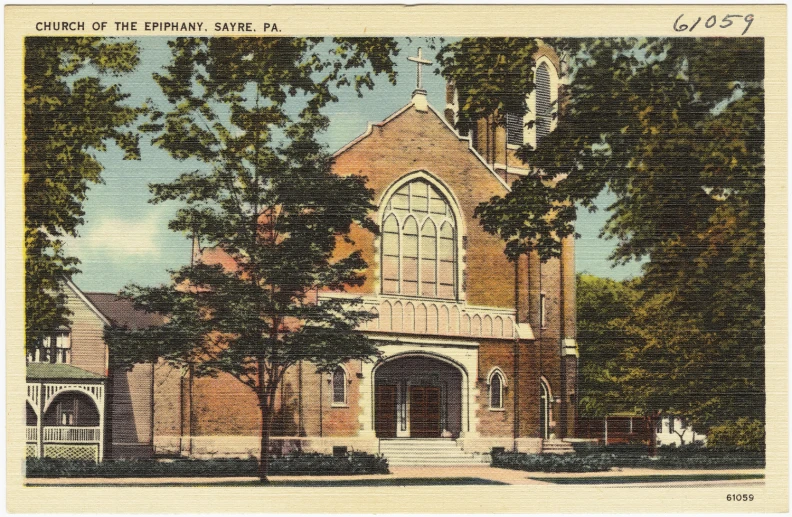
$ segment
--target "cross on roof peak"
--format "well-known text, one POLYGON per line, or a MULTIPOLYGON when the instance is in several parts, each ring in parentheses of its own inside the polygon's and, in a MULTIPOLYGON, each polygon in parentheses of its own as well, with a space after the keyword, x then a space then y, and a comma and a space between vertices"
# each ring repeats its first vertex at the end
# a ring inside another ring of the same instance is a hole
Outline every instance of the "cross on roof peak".
POLYGON ((432 64, 432 62, 423 58, 422 53, 422 48, 418 47, 417 56, 410 56, 407 58, 408 60, 416 63, 417 73, 417 79, 416 86, 417 90, 422 90, 422 66, 432 64))

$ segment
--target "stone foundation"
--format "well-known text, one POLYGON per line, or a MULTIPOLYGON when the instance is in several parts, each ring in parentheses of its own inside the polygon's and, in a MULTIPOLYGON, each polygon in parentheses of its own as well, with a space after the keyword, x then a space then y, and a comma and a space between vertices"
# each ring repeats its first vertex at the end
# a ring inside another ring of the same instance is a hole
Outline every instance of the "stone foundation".
MULTIPOLYGON (((184 437, 181 441, 181 456, 200 459, 223 458, 242 458, 259 457, 260 451, 260 436, 245 436, 217 435, 215 436, 204 436, 184 437)), ((272 437, 271 442, 271 451, 275 454, 287 454, 298 451, 332 454, 334 447, 347 447, 350 452, 360 451, 375 454, 379 452, 379 443, 377 439, 353 437, 272 437)), ((179 450, 179 437, 162 437, 157 447, 157 454, 173 454, 179 450)))

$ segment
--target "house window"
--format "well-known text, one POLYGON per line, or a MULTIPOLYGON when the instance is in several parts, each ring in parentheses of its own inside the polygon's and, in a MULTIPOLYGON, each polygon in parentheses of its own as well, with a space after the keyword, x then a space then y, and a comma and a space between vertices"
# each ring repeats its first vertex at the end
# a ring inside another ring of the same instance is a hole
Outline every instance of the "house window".
POLYGON ((552 100, 550 70, 546 63, 541 63, 537 68, 535 74, 536 110, 536 138, 537 144, 546 136, 550 133, 552 121, 552 109, 553 107, 552 100))
POLYGON ((521 146, 524 142, 524 118, 523 114, 515 110, 511 110, 506 112, 505 120, 507 144, 521 146))
POLYGON ((675 433, 675 429, 674 424, 675 424, 674 419, 674 417, 669 417, 668 420, 669 424, 668 425, 669 429, 669 433, 675 433))
POLYGON ((496 369, 491 374, 489 380, 489 404, 491 410, 502 410, 504 407, 503 393, 504 387, 504 378, 502 373, 496 369))
POLYGON ((539 309, 540 313, 540 328, 546 328, 546 294, 540 294, 540 305, 539 309))
POLYGON ((66 330, 62 330, 53 333, 43 338, 36 347, 29 349, 27 357, 28 362, 55 363, 60 363, 69 364, 71 360, 71 346, 70 331, 66 330))
POLYGON ((347 385, 346 371, 339 365, 334 371, 332 377, 333 399, 333 405, 337 405, 342 406, 347 404, 347 391, 346 389, 347 385))
POLYGON ((399 188, 388 200, 383 215, 381 246, 382 258, 381 265, 382 291, 386 294, 393 294, 450 299, 455 297, 457 272, 456 222, 448 201, 435 187, 424 180, 416 179, 399 188))

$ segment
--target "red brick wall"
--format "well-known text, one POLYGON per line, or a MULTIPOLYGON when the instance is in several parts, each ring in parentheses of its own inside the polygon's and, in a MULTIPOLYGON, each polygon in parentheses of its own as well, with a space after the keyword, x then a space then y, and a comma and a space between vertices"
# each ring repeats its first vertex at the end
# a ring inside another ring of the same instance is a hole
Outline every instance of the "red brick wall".
POLYGON ((479 351, 479 375, 476 383, 479 393, 477 400, 478 406, 477 416, 479 420, 478 432, 483 436, 509 436, 513 435, 514 399, 514 342, 504 341, 487 340, 482 342, 479 351), (490 409, 488 379, 489 373, 496 367, 500 368, 505 378, 505 387, 503 391, 503 410, 499 411, 490 409))
MULTIPOLYGON (((447 185, 459 203, 462 219, 457 226, 467 238, 465 270, 467 275, 466 302, 473 305, 513 308, 515 304, 515 267, 503 256, 503 245, 498 239, 484 232, 473 215, 474 207, 493 196, 506 194, 505 187, 468 148, 467 141, 460 141, 437 115, 409 108, 382 127, 374 126, 371 134, 337 156, 333 170, 340 174, 365 175, 378 203, 392 183, 410 172, 424 170, 447 185)), ((514 390, 519 389, 520 410, 519 431, 522 437, 537 437, 539 432, 539 379, 542 374, 549 382, 554 397, 561 393, 560 374, 561 305, 558 298, 560 284, 558 259, 540 265, 537 256, 522 261, 519 274, 521 321, 530 321, 537 341, 520 341, 519 379, 514 377, 513 341, 481 340, 479 360, 479 432, 484 436, 512 436, 514 421, 514 390), (489 411, 486 377, 493 366, 499 366, 506 376, 507 388, 504 395, 505 412, 489 411), (541 292, 546 294, 546 327, 540 329, 538 307, 541 292)), ((371 380, 358 378, 359 362, 354 361, 346 365, 349 376, 347 407, 332 407, 332 387, 329 374, 318 375, 313 365, 303 364, 301 381, 298 367, 291 368, 284 379, 282 394, 286 402, 277 406, 276 434, 319 436, 353 436, 359 431, 359 384, 371 380), (302 387, 302 415, 298 396, 302 387)), ((236 435, 259 435, 260 417, 256 398, 251 390, 229 375, 222 374, 216 378, 193 378, 193 435, 231 434, 236 435)), ((378 259, 373 235, 356 227, 351 236, 355 245, 338 242, 339 257, 359 248, 369 265, 365 284, 352 292, 373 294, 377 283, 378 259)), ((159 406, 167 413, 157 425, 164 432, 170 432, 178 422, 176 405, 164 402, 159 406)), ((574 289, 574 264, 569 253, 565 257, 565 290, 574 289)), ((574 303, 566 303, 565 335, 574 337, 574 303)), ((185 432, 189 432, 188 396, 189 378, 183 384, 185 391, 182 408, 185 432)), ((554 407, 554 419, 558 421, 559 409, 554 407)))
MULTIPOLYGON (((375 191, 374 200, 378 203, 388 188, 400 178, 412 172, 423 170, 445 183, 456 198, 463 220, 458 226, 467 238, 466 264, 459 264, 466 269, 467 279, 466 299, 469 304, 499 307, 513 307, 513 268, 503 254, 503 245, 500 240, 484 232, 473 215, 474 207, 496 195, 506 194, 506 188, 469 149, 467 141, 460 140, 436 114, 409 108, 382 127, 374 126, 370 135, 336 157, 334 171, 341 175, 352 174, 367 176, 367 186, 375 191)), ((369 233, 357 232, 352 236, 370 266, 365 284, 355 292, 374 293, 379 258, 375 256, 374 237, 369 233)))

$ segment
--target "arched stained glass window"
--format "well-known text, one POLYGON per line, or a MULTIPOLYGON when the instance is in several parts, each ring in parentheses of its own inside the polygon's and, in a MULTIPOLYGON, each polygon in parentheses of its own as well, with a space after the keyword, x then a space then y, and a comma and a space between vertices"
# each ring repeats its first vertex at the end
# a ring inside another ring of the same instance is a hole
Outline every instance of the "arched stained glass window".
POLYGON ((399 235, 400 237, 399 225, 396 216, 392 214, 385 221, 383 225, 382 238, 382 253, 383 257, 382 264, 382 274, 383 288, 385 292, 398 292, 400 280, 399 235))
POLYGON ((454 295, 454 289, 456 270, 456 260, 454 232, 453 226, 447 221, 442 226, 439 234, 438 257, 439 261, 438 268, 438 297, 443 298, 452 298, 454 295))
POLYGON ((346 372, 340 365, 334 370, 332 378, 333 398, 333 405, 345 405, 347 401, 346 400, 346 372))
POLYGON ((403 275, 402 280, 402 294, 414 295, 418 295, 418 226, 414 217, 408 216, 402 228, 402 271, 403 275))
POLYGON ((428 297, 437 297, 437 233, 436 228, 431 218, 427 218, 423 225, 421 233, 421 295, 428 297))
POLYGON ((388 199, 383 216, 382 235, 382 293, 452 299, 457 295, 457 225, 448 200, 439 190, 424 179, 416 179, 402 186, 388 199))
POLYGON ((500 370, 495 370, 491 375, 489 381, 489 389, 490 409, 503 409, 503 394, 504 380, 500 370))

